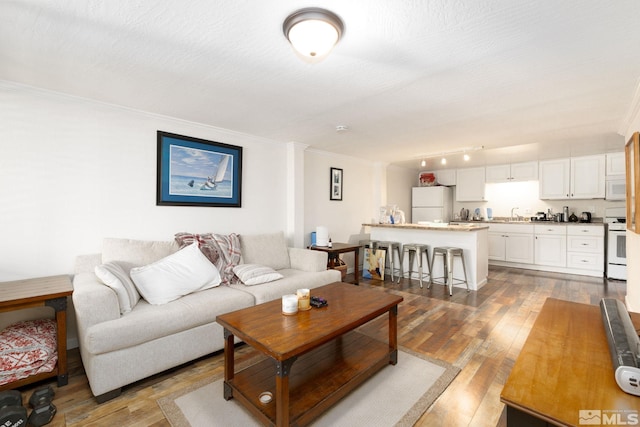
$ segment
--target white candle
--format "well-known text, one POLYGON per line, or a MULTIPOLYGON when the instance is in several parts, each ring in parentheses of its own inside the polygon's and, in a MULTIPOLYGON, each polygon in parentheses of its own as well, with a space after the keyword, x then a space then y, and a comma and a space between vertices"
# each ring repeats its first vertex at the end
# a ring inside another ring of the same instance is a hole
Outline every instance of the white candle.
POLYGON ((294 293, 289 295, 284 295, 282 298, 282 312, 285 314, 293 314, 297 313, 298 309, 298 297, 294 293))

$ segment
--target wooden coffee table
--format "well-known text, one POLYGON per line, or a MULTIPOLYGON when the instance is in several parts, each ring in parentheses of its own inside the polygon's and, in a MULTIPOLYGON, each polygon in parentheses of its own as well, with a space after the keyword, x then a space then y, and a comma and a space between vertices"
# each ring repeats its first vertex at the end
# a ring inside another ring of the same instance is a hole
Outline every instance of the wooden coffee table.
POLYGON ((344 283, 334 283, 311 290, 311 295, 324 297, 329 303, 328 307, 316 308, 289 316, 281 314, 281 299, 218 316, 216 320, 225 330, 225 366, 224 399, 235 398, 246 407, 263 423, 278 426, 307 425, 368 378, 388 364, 397 364, 397 307, 403 297, 344 283), (239 372, 234 371, 234 336, 268 356, 259 362, 239 372), (358 327, 388 312, 389 342, 382 342, 354 331, 358 327), (259 395, 268 391, 273 397, 270 403, 261 403, 259 395))

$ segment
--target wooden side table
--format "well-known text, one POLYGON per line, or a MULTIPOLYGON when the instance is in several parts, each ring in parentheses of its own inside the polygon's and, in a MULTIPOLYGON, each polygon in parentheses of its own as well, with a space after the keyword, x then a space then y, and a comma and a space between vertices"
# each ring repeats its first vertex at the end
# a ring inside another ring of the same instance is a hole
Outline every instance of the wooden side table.
POLYGON ((65 386, 68 382, 67 359, 67 338, 66 319, 67 297, 72 294, 73 289, 70 277, 66 275, 54 276, 0 283, 0 313, 35 307, 49 307, 54 308, 57 326, 57 352, 58 360, 56 368, 51 372, 38 374, 0 386, 0 391, 20 387, 27 384, 56 376, 58 386, 65 386))
POLYGON ((360 246, 344 243, 333 242, 331 247, 311 246, 309 249, 321 251, 328 253, 328 268, 333 269, 339 265, 338 259, 340 254, 343 253, 354 252, 355 258, 354 274, 355 278, 353 283, 357 285, 359 284, 359 252, 360 246))

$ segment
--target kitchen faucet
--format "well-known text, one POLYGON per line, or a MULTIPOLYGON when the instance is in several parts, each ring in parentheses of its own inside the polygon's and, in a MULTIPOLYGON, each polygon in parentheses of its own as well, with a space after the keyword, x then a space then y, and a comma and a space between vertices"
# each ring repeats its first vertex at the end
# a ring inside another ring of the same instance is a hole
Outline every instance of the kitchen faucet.
MULTIPOLYGON (((518 208, 520 207, 515 207, 511 209, 511 214, 510 218, 513 222, 514 218, 514 210, 520 209, 518 208)), ((517 220, 517 217, 516 218, 517 220)))

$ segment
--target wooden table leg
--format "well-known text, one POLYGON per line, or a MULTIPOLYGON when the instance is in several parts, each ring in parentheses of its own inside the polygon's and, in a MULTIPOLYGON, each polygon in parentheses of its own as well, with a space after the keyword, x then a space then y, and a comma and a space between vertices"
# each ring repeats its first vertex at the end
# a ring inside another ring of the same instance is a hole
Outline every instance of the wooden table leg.
POLYGON ((354 280, 354 284, 359 285, 359 248, 356 248, 354 251, 355 258, 354 275, 355 276, 354 280))
POLYGON ((398 306, 396 305, 389 310, 389 323, 388 327, 389 331, 389 347, 391 352, 390 355, 390 364, 395 365, 397 364, 397 357, 398 353, 397 348, 398 348, 397 335, 397 324, 398 306))
POLYGON ((45 305, 54 309, 56 318, 57 348, 58 361, 57 362, 57 383, 59 387, 63 386, 68 384, 67 355, 67 334, 66 319, 67 297, 60 297, 58 298, 53 298, 45 301, 45 305))
POLYGON ((276 361, 277 370, 276 375, 276 394, 275 398, 276 402, 276 421, 275 425, 278 427, 288 427, 290 423, 289 416, 289 375, 291 367, 297 358, 293 357, 284 361, 276 361))
POLYGON ((228 383, 230 381, 234 378, 234 335, 229 331, 225 327, 224 332, 224 340, 225 338, 224 347, 224 399, 229 400, 233 397, 233 393, 231 388, 228 383))

